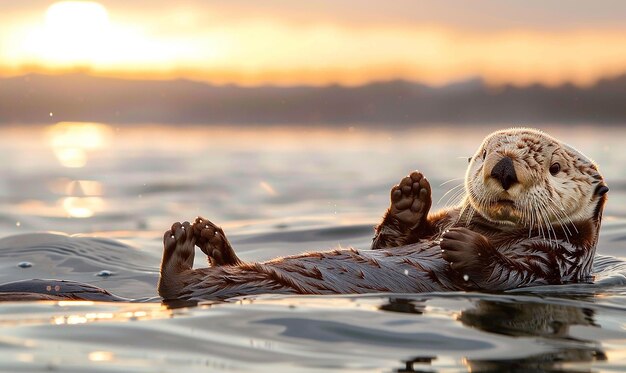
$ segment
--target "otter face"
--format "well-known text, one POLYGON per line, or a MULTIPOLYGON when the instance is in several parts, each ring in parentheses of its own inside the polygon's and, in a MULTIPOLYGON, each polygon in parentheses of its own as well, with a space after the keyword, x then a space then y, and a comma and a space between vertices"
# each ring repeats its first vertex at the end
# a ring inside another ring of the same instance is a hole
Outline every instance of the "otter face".
POLYGON ((594 163, 576 150, 538 130, 528 129, 511 129, 496 132, 486 137, 481 146, 470 161, 465 180, 465 186, 469 203, 477 212, 490 221, 509 225, 540 229, 553 224, 566 225, 574 221, 599 218, 608 188, 594 163))

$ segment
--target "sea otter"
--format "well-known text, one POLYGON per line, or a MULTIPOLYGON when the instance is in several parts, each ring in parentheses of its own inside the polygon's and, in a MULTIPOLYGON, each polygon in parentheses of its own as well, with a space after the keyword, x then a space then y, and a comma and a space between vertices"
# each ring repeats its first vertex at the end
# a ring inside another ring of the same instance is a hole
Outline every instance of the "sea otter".
POLYGON ((596 165, 577 150, 538 130, 517 128, 498 131, 487 136, 470 161, 465 177, 465 195, 459 206, 429 214, 432 203, 430 182, 419 172, 413 172, 391 189, 391 205, 376 228, 371 250, 348 249, 309 253, 276 259, 261 263, 246 263, 238 258, 222 229, 200 216, 194 223, 176 223, 164 234, 164 249, 158 290, 163 299, 219 299, 265 293, 294 294, 321 294, 391 292, 402 293, 469 290, 498 291, 527 286, 591 281, 591 269, 608 188, 596 165), (195 244, 208 256, 210 268, 193 269, 195 244))

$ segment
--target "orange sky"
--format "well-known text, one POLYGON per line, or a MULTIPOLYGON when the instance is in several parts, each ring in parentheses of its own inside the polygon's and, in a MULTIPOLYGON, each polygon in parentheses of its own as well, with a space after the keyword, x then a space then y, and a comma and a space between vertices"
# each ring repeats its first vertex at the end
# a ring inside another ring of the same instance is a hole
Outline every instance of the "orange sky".
POLYGON ((156 0, 81 2, 60 2, 37 0, 25 0, 0 5, 0 75, 12 75, 30 72, 60 72, 74 69, 87 70, 95 74, 147 78, 166 78, 179 77, 223 83, 253 84, 361 84, 369 81, 400 78, 438 84, 480 76, 493 83, 526 84, 536 82, 556 84, 568 81, 588 85, 599 78, 626 73, 626 2, 602 0, 592 3, 569 0, 524 2, 523 6, 497 1, 460 2, 456 0, 426 1, 401 0, 377 6, 358 0, 301 2, 274 0, 262 2, 227 1, 189 1, 173 2, 156 0))

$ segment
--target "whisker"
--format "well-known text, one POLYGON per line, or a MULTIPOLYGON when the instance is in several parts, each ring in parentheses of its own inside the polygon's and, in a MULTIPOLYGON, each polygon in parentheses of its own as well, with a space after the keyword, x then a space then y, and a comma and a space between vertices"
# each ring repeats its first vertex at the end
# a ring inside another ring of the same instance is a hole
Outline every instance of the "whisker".
POLYGON ((547 235, 547 239, 550 243, 551 239, 551 235, 550 232, 549 221, 546 216, 541 204, 537 206, 537 209, 538 215, 541 219, 541 223, 544 228, 547 235))
POLYGON ((449 198, 446 202, 445 206, 459 206, 463 201, 466 195, 464 188, 459 190, 449 197, 449 198))
MULTIPOLYGON (((473 216, 473 212, 474 210, 469 201, 465 200, 471 197, 466 195, 465 198, 464 202, 462 203, 462 207, 459 213, 459 215, 455 224, 459 224, 462 221, 465 226, 469 226, 469 222, 470 223, 473 216)), ((470 189, 470 193, 472 193, 473 195, 473 193, 470 189)))
POLYGON ((464 177, 460 177, 462 178, 454 178, 446 181, 440 184, 440 186, 443 186, 447 184, 455 181, 464 180, 464 177))
MULTIPOLYGON (((566 236, 572 236, 572 232, 569 228, 570 224, 578 234, 578 231, 574 223, 571 218, 565 213, 563 208, 559 209, 557 207, 551 206, 556 218, 559 220, 566 236), (567 224, 566 220, 570 222, 567 224)), ((559 201, 556 201, 551 197, 550 200, 554 206, 558 203, 563 204, 559 201)), ((568 241, 569 243, 569 238, 568 241)))
POLYGON ((533 209, 536 218, 537 220, 537 224, 541 238, 545 241, 545 237, 543 227, 543 222, 539 213, 537 209, 535 209, 534 211, 533 209))
POLYGON ((556 205, 557 202, 560 206, 560 209, 562 213, 562 214, 570 223, 573 229, 574 229, 577 235, 579 232, 576 226, 572 220, 570 216, 567 215, 564 211, 565 211, 565 207, 563 206, 562 201, 554 201, 556 205))
POLYGON ((545 204, 540 208, 540 212, 542 215, 546 226, 546 230, 548 234, 548 241, 551 242, 556 242, 556 234, 549 219, 549 215, 546 209, 545 204), (554 235, 554 238, 551 234, 551 231, 554 235))
MULTIPOLYGON (((441 197, 437 202, 438 205, 447 195, 448 195, 453 192, 455 193, 459 191, 459 187, 460 188, 464 187, 464 184, 460 184, 455 186, 449 190, 443 195, 441 197)), ((463 192, 465 191, 461 189, 462 193, 463 192)))

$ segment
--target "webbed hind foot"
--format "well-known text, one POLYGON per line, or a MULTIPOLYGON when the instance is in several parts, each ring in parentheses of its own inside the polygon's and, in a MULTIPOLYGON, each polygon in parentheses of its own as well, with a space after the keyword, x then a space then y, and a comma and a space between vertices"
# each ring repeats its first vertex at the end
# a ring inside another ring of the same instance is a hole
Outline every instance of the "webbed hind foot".
POLYGON ((164 250, 160 271, 158 287, 158 291, 161 296, 166 299, 172 299, 178 297, 180 291, 183 287, 186 274, 192 271, 195 252, 195 239, 191 224, 187 222, 182 223, 178 222, 172 225, 171 229, 165 232, 163 240, 164 250))
POLYGON ((244 264, 236 255, 223 230, 208 220, 201 217, 197 217, 193 225, 193 230, 197 245, 208 257, 210 265, 214 267, 216 266, 239 265, 244 264))

